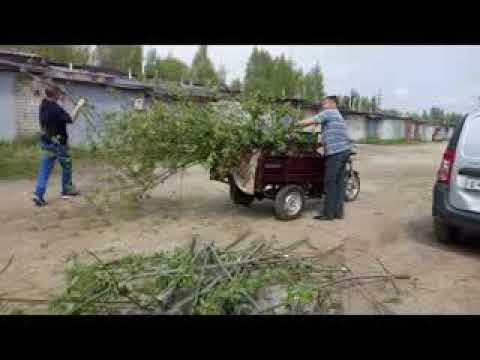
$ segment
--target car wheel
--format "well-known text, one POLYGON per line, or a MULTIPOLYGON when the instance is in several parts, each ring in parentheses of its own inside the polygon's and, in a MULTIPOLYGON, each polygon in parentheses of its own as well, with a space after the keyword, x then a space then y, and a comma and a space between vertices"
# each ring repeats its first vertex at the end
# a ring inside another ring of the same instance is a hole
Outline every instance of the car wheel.
POLYGON ((457 229, 445 223, 444 221, 437 217, 434 217, 434 232, 436 237, 439 242, 445 243, 449 243, 455 240, 457 233, 457 229))
POLYGON ((304 208, 305 202, 305 197, 303 188, 299 186, 295 185, 287 185, 278 191, 275 197, 275 205, 274 203, 275 216, 280 220, 291 220, 299 217, 304 208))

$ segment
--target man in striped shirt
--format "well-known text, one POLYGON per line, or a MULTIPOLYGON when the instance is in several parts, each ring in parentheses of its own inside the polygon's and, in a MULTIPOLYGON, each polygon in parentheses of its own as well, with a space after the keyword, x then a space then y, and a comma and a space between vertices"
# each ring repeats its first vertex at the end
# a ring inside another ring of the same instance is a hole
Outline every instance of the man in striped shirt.
POLYGON ((336 96, 327 96, 321 102, 322 111, 310 119, 306 119, 300 122, 301 126, 321 125, 322 135, 321 143, 324 145, 325 162, 324 187, 326 195, 324 211, 323 215, 314 216, 314 219, 323 220, 344 219, 345 174, 345 165, 351 150, 351 146, 347 131, 347 127, 345 121, 337 108, 338 101, 336 96))

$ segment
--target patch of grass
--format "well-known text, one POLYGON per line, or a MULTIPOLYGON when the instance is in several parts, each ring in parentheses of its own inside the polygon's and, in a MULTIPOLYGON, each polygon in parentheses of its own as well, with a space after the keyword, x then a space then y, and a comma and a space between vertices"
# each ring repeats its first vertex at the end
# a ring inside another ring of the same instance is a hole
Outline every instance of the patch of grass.
MULTIPOLYGON (((7 179, 11 180, 22 179, 33 179, 37 176, 38 169, 42 154, 40 149, 38 136, 32 136, 28 137, 22 137, 10 142, 0 141, 0 179, 7 179)), ((86 162, 95 161, 97 157, 96 152, 85 147, 72 147, 71 152, 72 158, 74 162, 86 162)), ((58 172, 60 167, 57 164, 54 169, 54 172, 58 172)))
POLYGON ((366 139, 357 143, 361 144, 365 144, 382 145, 399 145, 406 144, 404 145, 411 144, 417 144, 424 143, 424 142, 417 140, 397 139, 389 139, 385 140, 377 138, 368 138, 366 139))
POLYGON ((35 178, 39 164, 40 158, 40 149, 37 144, 36 145, 32 139, 24 138, 26 139, 21 139, 11 142, 0 142, 0 178, 5 179, 35 178))

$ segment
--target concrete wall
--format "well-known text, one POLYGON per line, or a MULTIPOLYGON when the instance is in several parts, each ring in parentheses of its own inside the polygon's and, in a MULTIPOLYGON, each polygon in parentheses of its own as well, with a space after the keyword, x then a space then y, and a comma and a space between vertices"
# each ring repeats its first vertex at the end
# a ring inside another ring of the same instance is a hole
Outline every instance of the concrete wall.
POLYGON ((415 132, 416 124, 415 122, 411 120, 407 120, 405 123, 405 139, 409 141, 411 141, 415 139, 415 132))
POLYGON ((422 141, 431 142, 433 139, 433 135, 435 131, 435 126, 430 125, 426 124, 417 124, 417 135, 416 139, 422 141))
MULTIPOLYGON (((82 145, 87 144, 90 140, 95 138, 95 132, 102 129, 103 117, 106 113, 118 111, 132 108, 137 98, 143 97, 143 92, 137 91, 118 89, 94 84, 73 82, 66 83, 58 82, 65 87, 69 94, 75 98, 84 97, 88 103, 93 104, 95 108, 94 113, 94 119, 89 119, 81 114, 75 123, 69 126, 70 143, 73 145, 82 145)), ((39 133, 39 120, 38 115, 40 103, 44 95, 44 86, 32 80, 28 76, 21 74, 17 74, 15 85, 15 122, 18 129, 17 135, 33 135, 39 133)), ((72 111, 74 106, 70 101, 66 100, 58 103, 68 111, 72 111)))
POLYGON ((382 140, 390 140, 405 139, 406 135, 406 121, 402 120, 392 119, 383 119, 378 121, 378 138, 382 140))
POLYGON ((366 138, 370 138, 373 139, 378 138, 379 134, 379 121, 375 119, 366 119, 367 130, 366 133, 366 138))
POLYGON ((367 121, 364 117, 352 115, 348 115, 350 116, 346 116, 345 120, 347 124, 348 134, 351 140, 356 141, 364 140, 367 136, 367 121))
POLYGON ((92 84, 73 83, 66 86, 70 93, 75 97, 84 97, 89 104, 93 104, 95 108, 93 112, 93 119, 81 115, 75 123, 69 127, 70 143, 73 145, 84 145, 96 138, 95 134, 103 128, 103 118, 106 114, 119 111, 131 109, 134 105, 135 99, 143 96, 142 92, 119 89, 108 88, 99 86, 92 84))
POLYGON ((10 72, 0 72, 0 140, 7 140, 9 141, 14 139, 17 133, 17 127, 15 121, 15 74, 10 72))
POLYGON ((17 73, 12 75, 14 75, 16 79, 15 86, 15 119, 18 132, 17 133, 18 136, 25 136, 37 134, 39 131, 39 106, 44 95, 44 91, 45 87, 41 84, 31 79, 28 75, 17 73))
POLYGON ((433 136, 433 141, 444 141, 448 139, 448 128, 441 126, 443 127, 436 127, 433 136))

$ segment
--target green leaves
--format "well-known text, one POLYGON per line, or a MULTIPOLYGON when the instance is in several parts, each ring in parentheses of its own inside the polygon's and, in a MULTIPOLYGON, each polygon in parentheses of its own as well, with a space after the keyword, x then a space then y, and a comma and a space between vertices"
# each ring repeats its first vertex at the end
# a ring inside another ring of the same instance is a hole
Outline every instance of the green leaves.
MULTIPOLYGON (((199 244, 193 247, 180 247, 171 252, 163 252, 147 256, 128 256, 109 263, 102 262, 94 253, 96 261, 92 264, 74 262, 67 272, 67 287, 62 295, 55 299, 51 305, 53 312, 61 314, 118 314, 130 309, 145 313, 167 313, 174 308, 185 314, 251 314, 261 310, 255 300, 261 299, 260 290, 273 285, 280 285, 285 288, 285 305, 300 307, 312 302, 317 291, 311 269, 302 268, 293 257, 287 261, 268 247, 257 253, 254 261, 246 257, 258 244, 252 243, 249 247, 236 251, 219 249, 213 245, 199 244)), ((262 306, 269 308, 269 303, 262 306)))
POLYGON ((209 58, 207 52, 207 45, 201 45, 198 50, 194 57, 191 68, 191 77, 194 82, 201 83, 208 86, 214 86, 219 84, 220 80, 219 76, 215 70, 212 62, 209 58))
POLYGON ((86 64, 91 56, 91 46, 87 45, 16 45, 12 46, 7 46, 25 50, 26 51, 30 51, 57 62, 63 63, 86 64))
POLYGON ((259 92, 267 96, 274 98, 295 97, 299 96, 309 101, 317 101, 323 97, 324 93, 324 84, 322 72, 318 63, 306 74, 300 69, 296 65, 291 59, 286 58, 283 54, 278 57, 274 58, 265 49, 259 49, 255 47, 252 52, 248 61, 244 80, 246 93, 251 94, 255 92, 259 92))
POLYGON ((117 183, 122 191, 135 191, 139 196, 156 186, 161 178, 158 168, 187 168, 198 164, 208 168, 222 168, 227 173, 237 166, 242 154, 257 149, 261 149, 285 153, 289 147, 288 141, 294 142, 298 148, 309 143, 293 130, 293 125, 282 122, 286 115, 298 119, 298 112, 287 105, 278 105, 269 101, 268 97, 258 94, 241 99, 241 103, 225 102, 200 105, 182 101, 171 104, 157 103, 147 112, 129 112, 110 114, 106 120, 105 130, 101 137, 102 141, 97 149, 111 169, 111 183, 117 183))
POLYGON ((108 67, 120 70, 124 72, 131 70, 133 74, 140 76, 142 73, 143 50, 141 45, 96 45, 95 55, 102 66, 108 67))

